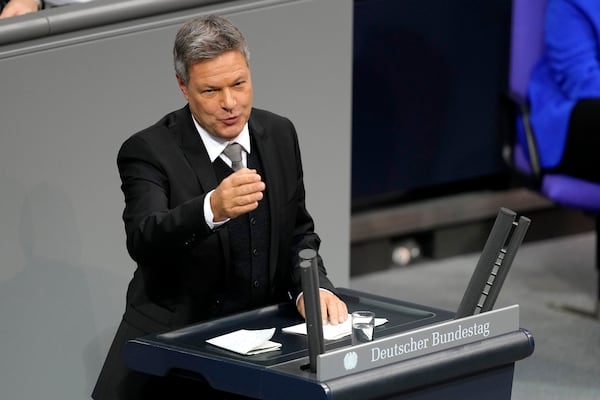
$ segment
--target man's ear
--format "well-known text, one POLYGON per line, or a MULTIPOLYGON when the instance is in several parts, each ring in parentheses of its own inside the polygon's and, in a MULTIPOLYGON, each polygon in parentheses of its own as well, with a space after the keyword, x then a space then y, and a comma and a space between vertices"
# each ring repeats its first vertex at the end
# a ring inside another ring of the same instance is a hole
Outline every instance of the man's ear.
POLYGON ((180 76, 176 74, 176 78, 178 83, 178 85, 183 94, 186 99, 187 101, 188 99, 188 91, 187 87, 184 83, 180 76))

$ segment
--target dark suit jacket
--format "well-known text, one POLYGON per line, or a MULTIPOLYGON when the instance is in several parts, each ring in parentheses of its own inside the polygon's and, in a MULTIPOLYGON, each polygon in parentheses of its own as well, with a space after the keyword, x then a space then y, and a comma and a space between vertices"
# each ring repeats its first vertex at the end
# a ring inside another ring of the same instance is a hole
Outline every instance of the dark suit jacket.
MULTIPOLYGON (((126 340, 144 334, 170 330, 189 324, 226 315, 230 310, 225 309, 228 271, 230 267, 229 236, 226 226, 214 232, 206 225, 203 209, 204 195, 217 186, 218 182, 207 152, 193 123, 190 111, 187 106, 166 116, 154 125, 130 137, 122 146, 117 159, 126 206, 123 215, 127 238, 127 250, 138 266, 128 289, 126 311, 95 390, 94 398, 104 398, 103 392, 122 380, 107 370, 119 368, 121 347, 126 340)), ((263 177, 270 206, 271 235, 270 242, 270 303, 294 300, 301 290, 300 275, 297 266, 297 252, 304 248, 319 249, 320 239, 314 231, 313 221, 305 207, 305 196, 299 146, 294 125, 287 119, 263 110, 253 109, 249 121, 249 131, 263 164, 263 177)), ((334 290, 319 259, 321 287, 334 290)), ((111 393, 105 397, 120 398, 111 393)), ((130 392, 126 398, 136 398, 130 392)))

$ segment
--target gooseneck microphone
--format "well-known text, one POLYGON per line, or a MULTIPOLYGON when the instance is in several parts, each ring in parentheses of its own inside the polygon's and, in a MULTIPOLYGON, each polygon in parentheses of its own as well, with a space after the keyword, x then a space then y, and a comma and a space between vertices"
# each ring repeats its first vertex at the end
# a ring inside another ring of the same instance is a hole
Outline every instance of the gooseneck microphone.
POLYGON ((320 304, 317 252, 311 249, 304 249, 299 252, 299 265, 301 272, 301 281, 303 293, 308 342, 309 362, 310 372, 316 372, 316 363, 318 355, 324 353, 324 344, 322 320, 322 316, 320 304))

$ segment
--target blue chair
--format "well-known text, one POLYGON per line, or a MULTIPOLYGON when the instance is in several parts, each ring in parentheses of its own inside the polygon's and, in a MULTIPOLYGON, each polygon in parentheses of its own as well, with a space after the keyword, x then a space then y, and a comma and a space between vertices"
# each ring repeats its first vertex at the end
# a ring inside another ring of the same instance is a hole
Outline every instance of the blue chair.
POLYGON ((548 173, 541 171, 534 128, 530 123, 527 96, 527 88, 532 68, 541 56, 544 48, 543 34, 544 30, 544 17, 547 0, 513 0, 511 35, 509 90, 511 99, 517 106, 516 118, 517 122, 515 136, 511 145, 504 148, 505 156, 508 148, 510 164, 520 175, 526 177, 531 186, 541 194, 558 205, 591 213, 595 217, 596 229, 596 249, 595 262, 598 274, 598 293, 594 310, 590 311, 577 309, 567 306, 561 308, 597 318, 600 316, 600 250, 600 184, 564 174, 548 173))

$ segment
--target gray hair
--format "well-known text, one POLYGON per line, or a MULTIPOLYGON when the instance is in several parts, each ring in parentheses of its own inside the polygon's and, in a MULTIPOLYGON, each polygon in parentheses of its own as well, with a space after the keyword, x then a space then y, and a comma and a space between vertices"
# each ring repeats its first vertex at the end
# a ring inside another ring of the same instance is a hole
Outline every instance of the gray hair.
POLYGON ((239 29, 228 20, 222 17, 214 15, 196 17, 186 22, 179 30, 176 35, 173 51, 175 73, 187 87, 189 80, 189 67, 196 63, 213 59, 226 52, 231 51, 240 51, 248 63, 249 61, 249 53, 246 41, 239 29))

